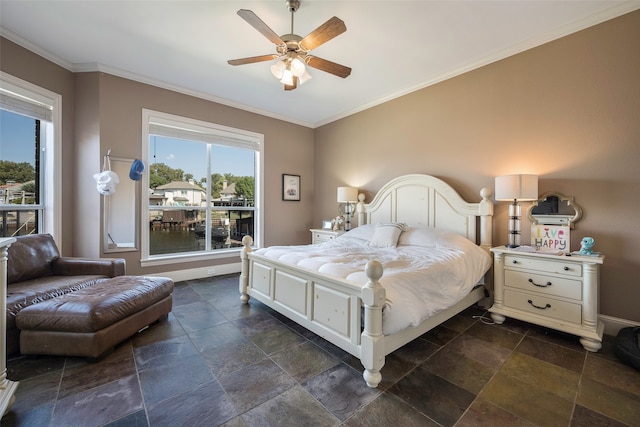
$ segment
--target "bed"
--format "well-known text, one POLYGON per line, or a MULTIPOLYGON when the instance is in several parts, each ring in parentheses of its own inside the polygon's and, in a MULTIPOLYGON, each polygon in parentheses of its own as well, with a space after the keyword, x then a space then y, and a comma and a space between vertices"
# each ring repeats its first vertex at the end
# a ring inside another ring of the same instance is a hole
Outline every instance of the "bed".
POLYGON ((359 226, 331 241, 313 245, 253 249, 251 236, 244 236, 241 257, 242 266, 239 285, 242 303, 254 298, 360 359, 364 367, 363 377, 369 387, 377 387, 382 378, 380 371, 386 362, 384 357, 487 296, 483 280, 491 264, 489 252, 491 245, 493 205, 490 200, 491 190, 484 187, 480 192, 481 202, 468 203, 448 184, 432 175, 412 174, 398 177, 385 184, 368 204, 364 203, 364 196, 360 195, 356 209, 359 226), (426 314, 413 307, 404 306, 411 298, 422 298, 429 307, 426 314), (454 292, 443 291, 443 296, 432 290, 438 287, 454 288, 454 292), (435 280, 422 275, 423 270, 436 271, 435 280), (453 271, 443 271, 443 264, 453 264, 453 271), (416 313, 405 319, 397 313, 416 313), (471 261, 462 252, 475 254, 471 261), (465 272, 469 272, 478 277, 469 277, 465 272), (421 255, 419 263, 413 255, 421 255))

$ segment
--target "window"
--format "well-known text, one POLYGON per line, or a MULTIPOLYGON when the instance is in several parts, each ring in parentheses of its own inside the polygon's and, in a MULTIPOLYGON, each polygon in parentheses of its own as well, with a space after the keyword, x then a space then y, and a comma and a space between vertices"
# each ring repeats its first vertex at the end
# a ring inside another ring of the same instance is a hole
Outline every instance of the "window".
POLYGON ((224 254, 239 250, 244 235, 249 235, 258 243, 261 239, 261 181, 263 136, 255 133, 159 112, 143 110, 143 154, 147 170, 143 177, 142 186, 149 189, 144 193, 142 219, 142 255, 143 265, 153 265, 155 261, 164 263, 168 260, 179 262, 224 254))
POLYGON ((60 138, 60 113, 61 97, 49 91, 0 72, 0 236, 5 237, 28 234, 49 233, 55 237, 60 235, 61 219, 60 189, 61 183, 59 162, 60 144, 55 144, 60 138))

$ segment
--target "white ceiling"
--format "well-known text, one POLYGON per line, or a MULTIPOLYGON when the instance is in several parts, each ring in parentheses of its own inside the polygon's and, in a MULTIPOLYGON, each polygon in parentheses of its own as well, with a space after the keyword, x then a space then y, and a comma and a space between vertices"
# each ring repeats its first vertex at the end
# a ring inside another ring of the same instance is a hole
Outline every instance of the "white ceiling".
POLYGON ((310 68, 313 80, 287 93, 269 71, 270 61, 233 67, 226 60, 275 53, 274 45, 235 13, 240 9, 251 9, 279 36, 290 32, 290 14, 283 1, 215 0, 206 1, 170 0, 161 1, 117 0, 0 0, 0 34, 9 39, 72 71, 101 71, 179 91, 310 127, 315 127, 582 29, 639 8, 640 1, 590 0, 540 0, 348 1, 303 0, 295 17, 294 32, 303 37, 333 16, 341 18, 347 26, 347 31, 311 52, 315 55, 353 68, 351 75, 344 79, 310 68))

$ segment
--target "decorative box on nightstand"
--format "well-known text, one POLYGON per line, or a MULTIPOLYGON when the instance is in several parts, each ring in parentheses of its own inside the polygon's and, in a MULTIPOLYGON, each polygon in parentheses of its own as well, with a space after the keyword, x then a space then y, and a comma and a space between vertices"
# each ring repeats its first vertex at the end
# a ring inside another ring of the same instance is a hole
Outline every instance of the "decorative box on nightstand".
POLYGON ((502 246, 490 249, 494 254, 494 302, 490 310, 492 319, 499 324, 503 323, 506 317, 510 317, 580 336, 581 343, 586 350, 596 352, 601 348, 604 326, 598 319, 599 268, 604 260, 604 256, 570 255, 560 255, 522 252, 502 246))
POLYGON ((342 230, 338 231, 329 230, 325 229, 311 229, 312 239, 312 244, 316 244, 328 241, 334 239, 344 233, 342 230))

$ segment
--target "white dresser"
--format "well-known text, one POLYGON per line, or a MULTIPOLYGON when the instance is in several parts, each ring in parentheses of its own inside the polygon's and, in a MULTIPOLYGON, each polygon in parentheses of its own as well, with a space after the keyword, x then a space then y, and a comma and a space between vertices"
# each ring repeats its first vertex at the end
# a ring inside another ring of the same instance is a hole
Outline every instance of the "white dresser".
POLYGON ((325 229, 310 229, 312 236, 312 244, 316 244, 328 241, 334 239, 344 233, 342 230, 338 231, 329 230, 325 229))
POLYGON ((503 246, 490 249, 494 254, 494 303, 490 309, 492 320, 501 325, 507 316, 579 336, 581 343, 586 350, 596 352, 601 348, 604 325, 598 318, 599 267, 604 261, 604 256, 569 255, 558 255, 520 252, 503 246))

